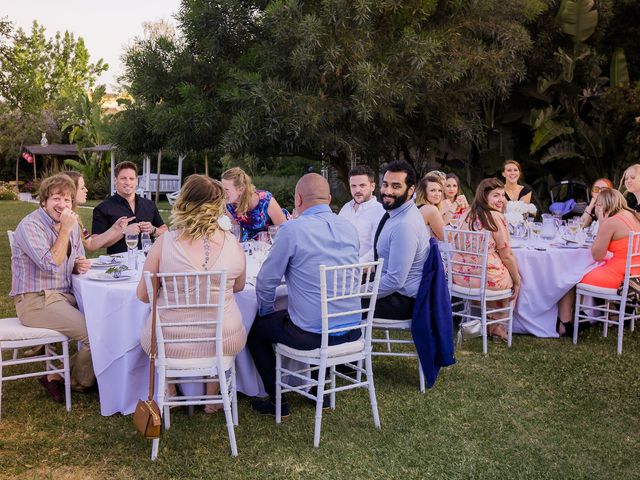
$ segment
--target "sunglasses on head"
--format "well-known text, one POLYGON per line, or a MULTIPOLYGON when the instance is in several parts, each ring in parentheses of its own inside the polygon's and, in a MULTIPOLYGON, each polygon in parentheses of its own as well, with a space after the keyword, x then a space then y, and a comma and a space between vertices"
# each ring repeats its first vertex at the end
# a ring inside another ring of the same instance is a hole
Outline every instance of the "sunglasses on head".
POLYGON ((594 186, 591 188, 591 192, 594 193, 599 193, 603 190, 607 189, 609 187, 604 187, 594 186))

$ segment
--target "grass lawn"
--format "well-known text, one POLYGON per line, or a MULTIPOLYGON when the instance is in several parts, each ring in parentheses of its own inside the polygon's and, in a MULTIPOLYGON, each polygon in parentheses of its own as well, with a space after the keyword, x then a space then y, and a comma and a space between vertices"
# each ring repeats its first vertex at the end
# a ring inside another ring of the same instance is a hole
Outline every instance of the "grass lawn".
MULTIPOLYGON (((491 343, 488 356, 482 355, 480 340, 469 341, 457 353, 458 364, 443 371, 435 387, 424 395, 419 394, 416 362, 409 359, 375 359, 374 367, 382 430, 374 429, 366 390, 352 391, 337 395, 337 410, 324 416, 320 449, 312 448, 314 409, 296 396, 292 397, 292 419, 277 427, 273 419, 252 413, 247 398, 240 398, 237 437, 239 456, 231 459, 223 415, 207 416, 200 412, 190 418, 180 411, 172 412, 172 428, 162 435, 158 462, 149 462, 150 444, 135 433, 130 416, 100 417, 98 394, 73 394, 71 414, 50 400, 34 379, 5 383, 0 428, 0 478, 123 478, 140 479, 221 477, 226 479, 307 478, 347 479, 366 478, 560 478, 640 478, 637 456, 640 446, 640 334, 626 332, 622 358, 615 355, 615 328, 605 340, 593 329, 582 334, 577 347, 567 339, 542 339, 517 335, 510 350, 503 344, 491 343)), ((6 235, 0 241, 2 259, 0 280, 5 296, 0 298, 3 317, 16 315, 8 293, 10 289, 10 254, 6 235)), ((0 230, 12 229, 34 206, 13 202, 0 202, 0 230)), ((86 223, 91 212, 81 211, 86 223)))

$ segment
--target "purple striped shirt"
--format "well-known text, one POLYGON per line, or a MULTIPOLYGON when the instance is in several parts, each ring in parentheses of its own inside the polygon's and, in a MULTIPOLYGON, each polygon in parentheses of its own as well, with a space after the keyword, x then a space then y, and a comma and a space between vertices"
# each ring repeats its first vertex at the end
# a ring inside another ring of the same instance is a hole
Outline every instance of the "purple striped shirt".
POLYGON ((55 228, 55 223, 42 207, 22 219, 15 231, 11 262, 12 272, 12 288, 10 293, 12 297, 25 293, 38 292, 49 290, 67 293, 71 292, 71 278, 76 258, 85 254, 81 239, 80 227, 76 225, 72 232, 70 240, 71 252, 66 261, 59 266, 54 263, 50 249, 58 238, 58 233, 55 228))

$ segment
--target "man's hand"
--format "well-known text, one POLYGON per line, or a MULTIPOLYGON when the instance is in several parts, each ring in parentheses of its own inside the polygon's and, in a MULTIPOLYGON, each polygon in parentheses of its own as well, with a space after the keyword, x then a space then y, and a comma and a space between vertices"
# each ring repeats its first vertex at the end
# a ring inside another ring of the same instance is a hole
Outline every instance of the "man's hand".
POLYGON ((74 269, 74 273, 81 274, 88 272, 91 267, 91 261, 87 259, 83 256, 78 256, 75 260, 74 269))
POLYGON ((151 234, 154 229, 154 227, 151 222, 143 221, 138 223, 139 227, 140 233, 146 233, 151 234))
POLYGON ((124 233, 127 234, 134 234, 138 235, 139 234, 141 230, 140 225, 139 223, 134 223, 129 225, 124 229, 124 233))
POLYGON ((65 208, 62 212, 60 218, 60 229, 65 232, 69 234, 71 233, 73 229, 78 223, 78 216, 73 210, 69 208, 65 208))

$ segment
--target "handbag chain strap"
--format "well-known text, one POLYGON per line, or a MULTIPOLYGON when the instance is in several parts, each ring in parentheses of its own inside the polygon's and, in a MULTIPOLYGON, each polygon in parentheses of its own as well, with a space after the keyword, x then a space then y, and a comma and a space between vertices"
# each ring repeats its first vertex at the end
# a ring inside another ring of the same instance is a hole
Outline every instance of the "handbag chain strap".
POLYGON ((157 354, 156 322, 157 320, 157 300, 158 286, 159 282, 157 277, 153 274, 152 279, 152 314, 151 331, 150 360, 150 367, 149 386, 148 401, 153 401, 155 388, 155 365, 157 354))

